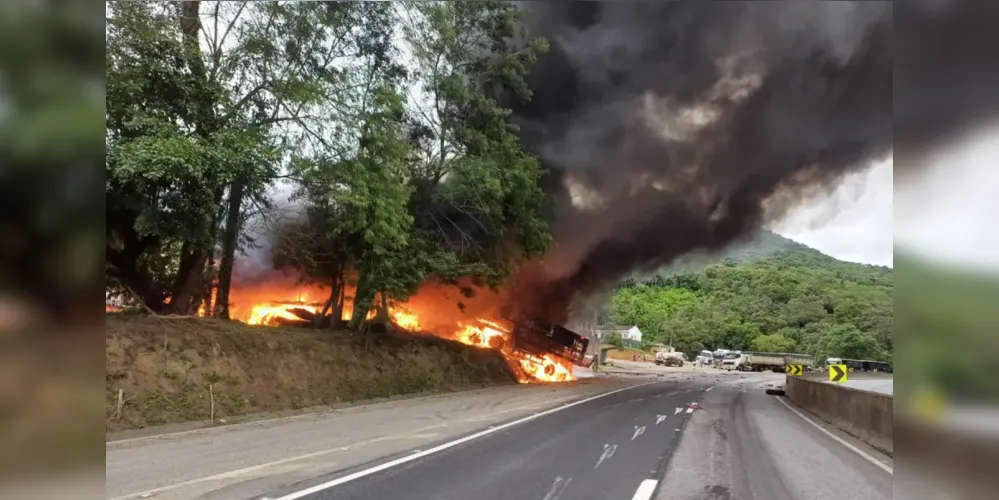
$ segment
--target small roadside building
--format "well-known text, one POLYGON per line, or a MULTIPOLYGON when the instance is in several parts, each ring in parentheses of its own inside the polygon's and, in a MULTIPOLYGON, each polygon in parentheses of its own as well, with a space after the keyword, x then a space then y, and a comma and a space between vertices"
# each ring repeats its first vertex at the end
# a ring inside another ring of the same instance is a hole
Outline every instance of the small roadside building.
POLYGON ((606 343, 615 333, 620 334, 626 347, 641 348, 642 344, 642 333, 638 327, 633 325, 605 325, 597 328, 594 334, 601 343, 606 343))

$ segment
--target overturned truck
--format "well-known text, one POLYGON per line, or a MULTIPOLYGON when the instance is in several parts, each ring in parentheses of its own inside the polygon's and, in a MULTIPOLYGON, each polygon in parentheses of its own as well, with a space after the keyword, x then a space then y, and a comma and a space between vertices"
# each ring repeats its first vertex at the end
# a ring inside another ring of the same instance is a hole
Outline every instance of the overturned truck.
POLYGON ((512 322, 514 326, 512 333, 514 343, 514 349, 538 356, 546 354, 554 355, 578 365, 584 365, 589 339, 578 334, 562 326, 554 324, 538 319, 523 318, 512 322))

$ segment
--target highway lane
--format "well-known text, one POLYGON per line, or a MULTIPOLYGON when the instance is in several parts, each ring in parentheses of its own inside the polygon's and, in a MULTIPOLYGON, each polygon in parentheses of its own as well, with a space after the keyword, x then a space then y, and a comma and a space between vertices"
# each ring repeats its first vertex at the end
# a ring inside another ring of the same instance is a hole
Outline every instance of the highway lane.
POLYGON ((270 491, 420 447, 425 449, 434 443, 450 439, 588 397, 638 383, 630 380, 595 379, 568 384, 507 386, 339 409, 332 411, 111 442, 106 445, 105 498, 120 500, 153 498, 157 500, 224 499, 259 498, 270 491))
POLYGON ((893 378, 873 378, 869 379, 851 379, 841 385, 853 388, 868 391, 891 395, 893 394, 893 378))
MULTIPOLYGON (((571 500, 632 498, 642 485, 661 500, 731 500, 735 499, 812 500, 888 499, 892 494, 892 476, 825 434, 763 392, 763 383, 781 375, 704 373, 660 374, 562 385, 502 388, 375 405, 309 416, 112 443, 107 448, 107 498, 208 499, 378 499, 383 498, 500 500, 505 499, 571 500), (687 413, 686 404, 699 401, 703 408, 687 413)), ((891 461, 858 443, 854 444, 891 467, 891 461)))
MULTIPOLYGON (((842 442, 826 434, 781 403, 781 398, 765 395, 760 379, 741 379, 720 384, 705 397, 702 403, 704 411, 692 415, 659 490, 658 500, 723 500, 744 499, 789 500, 884 500, 893 498, 892 460, 863 444, 824 425, 825 429, 837 436, 842 442), (851 450, 844 442, 858 449, 863 455, 851 450)), ((765 380, 782 378, 767 374, 765 380)))
MULTIPOLYGON (((680 382, 654 382, 595 399, 452 447, 345 483, 323 488, 323 484, 375 467, 375 463, 271 493, 268 498, 336 499, 340 500, 394 498, 418 500, 453 500, 564 499, 583 500, 630 499, 645 480, 659 478, 690 414, 686 404, 698 401, 714 381, 706 379, 680 382), (294 494, 310 487, 320 490, 300 497, 294 494)), ((386 460, 407 456, 403 454, 386 460)))

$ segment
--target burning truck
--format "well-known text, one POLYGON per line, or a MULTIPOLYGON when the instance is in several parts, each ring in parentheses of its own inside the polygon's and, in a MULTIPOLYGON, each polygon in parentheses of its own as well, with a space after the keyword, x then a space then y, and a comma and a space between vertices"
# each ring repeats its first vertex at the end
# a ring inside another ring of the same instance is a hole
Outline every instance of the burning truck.
POLYGON ((517 349, 529 354, 551 354, 567 360, 576 365, 584 365, 589 339, 578 334, 560 325, 549 323, 536 319, 523 319, 515 323, 513 331, 514 342, 517 349))

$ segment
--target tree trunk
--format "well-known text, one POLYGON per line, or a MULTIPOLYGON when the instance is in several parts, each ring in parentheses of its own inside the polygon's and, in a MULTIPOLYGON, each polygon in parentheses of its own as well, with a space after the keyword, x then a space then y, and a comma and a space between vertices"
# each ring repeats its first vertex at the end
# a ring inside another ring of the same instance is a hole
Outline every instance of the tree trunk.
POLYGON ((222 255, 219 268, 218 289, 216 297, 217 309, 217 316, 223 319, 229 319, 229 295, 240 226, 241 205, 245 190, 245 181, 240 177, 233 181, 231 185, 226 220, 226 226, 222 241, 222 255))
MULTIPOLYGON (((204 316, 213 316, 216 307, 215 300, 217 297, 217 277, 209 276, 204 287, 200 310, 204 310, 204 316)), ((206 267, 210 273, 214 271, 215 261, 215 256, 210 254, 207 260, 206 267)))
MULTIPOLYGON (((218 286, 218 274, 216 268, 216 256, 214 252, 210 253, 207 266, 214 275, 209 277, 209 286, 206 287, 208 296, 208 300, 205 311, 207 316, 218 317, 219 313, 218 286)), ((219 224, 225 214, 225 204, 218 203, 216 213, 213 218, 212 225, 213 231, 217 232, 219 228, 219 224)))
POLYGON ((347 286, 346 279, 342 274, 338 279, 339 287, 339 291, 332 314, 331 313, 332 319, 331 324, 333 328, 339 329, 344 327, 343 317, 345 304, 344 305, 347 286))
MULTIPOLYGON (((322 321, 331 309, 335 309, 335 305, 340 295, 340 291, 341 287, 338 279, 331 280, 331 291, 329 299, 326 302, 321 312, 313 321, 313 328, 319 328, 322 321)), ((330 326, 334 327, 338 320, 335 316, 331 316, 330 326)))
POLYGON ((206 257, 204 250, 193 248, 193 244, 185 242, 181 251, 181 257, 177 273, 174 280, 170 296, 170 303, 167 310, 175 314, 189 314, 192 309, 191 301, 201 285, 206 257))
POLYGON ((167 291, 162 284, 155 281, 150 273, 140 262, 140 256, 150 248, 155 248, 159 243, 157 238, 140 238, 133 232, 126 239, 120 250, 109 245, 106 246, 106 256, 108 275, 118 280, 121 284, 130 289, 132 293, 136 295, 135 299, 139 300, 149 309, 158 313, 165 309, 165 301, 168 296, 167 291))
POLYGON ((361 273, 358 282, 355 293, 355 297, 351 319, 351 328, 360 332, 366 323, 367 315, 371 308, 375 292, 370 288, 369 281, 365 273, 361 273))
POLYGON ((379 292, 377 296, 377 311, 373 322, 381 326, 380 327, 381 331, 388 331, 389 321, 389 313, 387 299, 384 292, 379 292))

